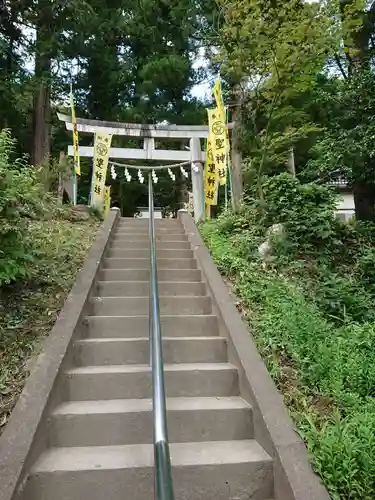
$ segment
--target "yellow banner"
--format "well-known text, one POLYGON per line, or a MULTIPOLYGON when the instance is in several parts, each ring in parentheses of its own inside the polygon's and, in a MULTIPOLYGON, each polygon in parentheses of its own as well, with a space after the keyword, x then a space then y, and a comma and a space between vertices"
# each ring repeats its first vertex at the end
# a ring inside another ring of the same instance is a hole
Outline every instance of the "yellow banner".
POLYGON ((210 136, 207 141, 206 155, 206 159, 205 190, 205 197, 206 205, 217 205, 217 201, 218 189, 216 166, 214 161, 212 147, 212 139, 210 136))
POLYGON ((216 108, 207 110, 208 114, 209 128, 212 144, 212 151, 214 162, 215 162, 217 175, 221 186, 226 184, 227 159, 227 144, 226 127, 220 115, 219 110, 216 108))
MULTIPOLYGON (((219 113, 223 122, 225 123, 226 129, 227 146, 228 154, 229 156, 230 151, 229 130, 228 132, 227 121, 227 114, 226 110, 222 96, 221 89, 221 85, 220 78, 217 78, 214 85, 213 91, 217 108, 218 108, 219 113)), ((230 162, 228 162, 228 168, 230 168, 230 162)))
POLYGON ((104 215, 106 215, 109 213, 110 209, 111 199, 110 194, 111 186, 105 186, 104 197, 104 215))
POLYGON ((74 164, 76 175, 81 175, 80 168, 79 146, 78 135, 77 125, 74 104, 72 88, 72 86, 71 85, 70 94, 70 100, 71 112, 73 128, 73 136, 74 158, 74 164))
POLYGON ((94 150, 93 171, 91 205, 99 208, 103 207, 104 199, 104 192, 106 177, 109 155, 111 144, 112 134, 97 133, 95 136, 94 150))
POLYGON ((219 77, 215 82, 213 90, 214 95, 217 108, 222 121, 226 124, 226 114, 221 93, 221 85, 219 77))
POLYGON ((206 205, 206 220, 210 220, 211 218, 211 205, 207 204, 206 205))

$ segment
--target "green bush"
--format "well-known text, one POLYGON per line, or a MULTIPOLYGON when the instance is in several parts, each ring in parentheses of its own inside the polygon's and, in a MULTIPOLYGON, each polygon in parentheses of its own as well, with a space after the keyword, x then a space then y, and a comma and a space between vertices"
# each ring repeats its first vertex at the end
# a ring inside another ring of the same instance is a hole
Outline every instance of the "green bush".
POLYGON ((60 212, 57 217, 31 221, 29 225, 30 246, 35 257, 32 263, 32 279, 27 280, 19 279, 10 285, 2 287, 0 293, 0 409, 0 435, 4 428, 23 386, 28 373, 28 361, 34 350, 39 348, 43 337, 49 333, 85 258, 99 224, 95 219, 72 222, 60 212))
POLYGON ((334 321, 338 321, 342 323, 354 321, 362 322, 375 320, 374 298, 371 293, 361 282, 357 280, 355 274, 340 275, 329 270, 325 267, 320 267, 318 270, 317 282, 313 284, 314 290, 313 299, 318 306, 328 318, 334 321))
POLYGON ((334 214, 334 209, 336 201, 336 195, 330 188, 312 183, 304 184, 289 174, 284 173, 266 179, 263 185, 264 203, 265 214, 263 223, 267 226, 277 223, 284 224, 288 237, 302 249, 306 250, 310 246, 319 247, 326 244, 334 235, 335 228, 337 224, 334 214))
MULTIPOLYGON (((333 208, 320 197, 322 212, 315 210, 310 216, 305 213, 306 204, 296 208, 294 196, 281 201, 276 194, 279 184, 272 193, 266 191, 263 218, 254 221, 253 215, 258 209, 255 203, 244 210, 236 220, 235 214, 224 214, 218 219, 202 225, 201 231, 221 272, 229 278, 240 301, 259 349, 275 381, 282 391, 311 454, 313 466, 325 483, 332 499, 369 500, 375 498, 375 303, 372 285, 374 277, 374 250, 370 244, 372 231, 370 227, 345 226, 333 220, 333 208), (262 239, 269 224, 282 221, 285 225, 287 236, 274 246, 273 259, 264 266, 256 257, 256 249, 262 239), (319 229, 326 224, 331 232, 331 237, 322 236, 319 229), (308 226, 306 221, 317 213, 317 219, 308 226), (291 380, 284 374, 293 372, 291 380), (297 220, 299 211, 304 222, 297 220)), ((304 189, 289 176, 288 180, 300 194, 304 189)))
POLYGON ((32 242, 28 234, 29 222, 44 211, 46 198, 43 185, 39 182, 37 170, 26 165, 25 159, 12 160, 15 146, 15 142, 11 137, 9 131, 3 129, 0 133, 0 286, 7 284, 19 278, 25 278, 30 274, 33 255, 31 250, 32 242))
POLYGON ((316 364, 326 367, 325 372, 325 377, 320 377, 320 390, 327 395, 333 396, 345 412, 351 410, 348 406, 352 397, 352 404, 362 404, 369 397, 375 396, 375 365, 374 361, 375 343, 375 323, 368 323, 361 325, 353 323, 342 328, 336 329, 326 343, 318 345, 316 351, 316 364))
POLYGON ((352 499, 373 500, 375 496, 375 408, 373 404, 363 410, 359 409, 356 413, 344 418, 337 413, 320 428, 312 418, 307 418, 300 422, 299 426, 301 434, 304 438, 312 458, 313 467, 322 478, 333 500, 352 499))
POLYGON ((356 265, 356 270, 359 275, 359 277, 364 283, 373 287, 375 284, 375 248, 371 246, 365 246, 358 257, 356 265))

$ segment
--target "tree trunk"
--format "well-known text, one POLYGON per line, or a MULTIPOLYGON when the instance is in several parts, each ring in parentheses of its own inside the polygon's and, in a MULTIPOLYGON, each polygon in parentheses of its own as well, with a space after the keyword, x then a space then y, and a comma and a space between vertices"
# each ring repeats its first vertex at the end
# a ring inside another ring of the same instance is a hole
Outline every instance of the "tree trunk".
POLYGON ((234 127, 232 131, 232 142, 231 153, 232 173, 231 171, 232 179, 232 207, 235 212, 239 210, 239 209, 243 194, 242 158, 239 142, 240 142, 241 116, 242 93, 240 89, 236 99, 236 104, 233 116, 234 127))
POLYGON ((358 220, 375 222, 375 191, 374 187, 365 183, 365 182, 358 181, 353 184, 353 188, 355 209, 356 219, 358 220))
POLYGON ((57 199, 59 204, 62 205, 63 201, 64 187, 64 181, 65 171, 67 164, 67 158, 64 152, 62 151, 60 152, 59 161, 59 165, 58 180, 57 195, 57 199))
POLYGON ((294 152, 294 148, 292 146, 289 150, 288 156, 287 167, 290 174, 294 177, 296 177, 295 164, 294 152))
POLYGON ((51 26, 53 26, 53 15, 49 1, 43 0, 38 1, 38 18, 36 26, 35 65, 35 77, 36 85, 33 103, 33 137, 32 160, 34 165, 40 165, 48 156, 50 152, 50 99, 52 51, 50 47, 51 43, 51 26))
POLYGON ((40 82, 34 96, 33 134, 33 140, 32 161, 35 166, 42 164, 46 159, 50 152, 50 93, 49 84, 44 81, 40 82))

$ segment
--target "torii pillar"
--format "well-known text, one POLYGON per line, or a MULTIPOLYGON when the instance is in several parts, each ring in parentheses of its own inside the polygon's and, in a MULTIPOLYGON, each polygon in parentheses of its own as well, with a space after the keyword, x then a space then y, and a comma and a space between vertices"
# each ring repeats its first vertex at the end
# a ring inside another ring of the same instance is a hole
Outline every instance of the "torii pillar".
POLYGON ((199 138, 195 137, 190 139, 191 167, 191 174, 193 195, 194 205, 194 216, 195 222, 201 221, 204 217, 205 213, 204 194, 203 175, 203 166, 201 146, 199 138))

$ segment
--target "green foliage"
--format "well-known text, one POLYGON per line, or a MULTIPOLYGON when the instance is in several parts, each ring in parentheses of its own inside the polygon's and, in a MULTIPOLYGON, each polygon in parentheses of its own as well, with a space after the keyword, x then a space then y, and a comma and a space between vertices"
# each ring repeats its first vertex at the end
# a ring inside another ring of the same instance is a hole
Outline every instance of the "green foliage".
POLYGON ((288 92, 288 87, 292 87, 294 91, 304 89, 310 85, 309 78, 315 79, 316 70, 324 64, 326 37, 324 30, 326 19, 319 15, 319 6, 306 4, 298 0, 287 2, 278 1, 266 3, 258 0, 240 0, 234 4, 225 0, 219 0, 225 22, 222 30, 223 44, 223 56, 230 71, 240 76, 249 75, 263 81, 267 79, 266 88, 270 90, 277 88, 278 93, 288 92))
POLYGON ((357 261, 356 270, 359 275, 359 278, 365 283, 372 287, 375 285, 375 247, 367 247, 364 248, 357 261))
POLYGON ((39 339, 49 331, 82 263, 98 223, 92 220, 83 223, 71 222, 72 216, 71 210, 56 205, 56 201, 47 193, 45 183, 50 184, 55 174, 54 163, 51 167, 50 175, 46 179, 46 170, 42 168, 38 169, 29 166, 25 158, 15 159, 15 143, 7 129, 0 132, 0 332, 0 432, 7 421, 14 404, 23 386, 28 370, 25 364, 35 348, 39 339))
POLYGON ((12 162, 11 157, 14 151, 15 142, 11 137, 9 131, 5 130, 0 133, 0 286, 15 280, 20 277, 25 278, 30 275, 33 256, 31 248, 31 242, 28 232, 30 220, 43 213, 45 209, 46 196, 44 192, 44 186, 39 182, 37 170, 27 167, 22 159, 12 162))
POLYGON ((319 308, 333 321, 338 321, 342 323, 350 321, 368 321, 375 320, 375 311, 373 303, 374 298, 372 293, 367 288, 354 274, 350 275, 340 275, 335 273, 324 267, 320 267, 319 272, 318 281, 314 288, 314 299, 319 308))
POLYGON ((375 474, 375 409, 372 405, 347 417, 342 417, 338 414, 329 419, 320 429, 311 417, 300 422, 300 431, 305 440, 312 459, 314 468, 322 478, 333 500, 339 500, 348 498, 368 500, 373 500, 375 493, 375 484, 374 480, 375 474))
POLYGON ((241 121, 242 125, 240 147, 245 159, 245 189, 255 182, 259 189, 261 175, 295 169, 307 180, 326 182, 343 176, 354 190, 357 220, 375 220, 374 131, 373 123, 375 95, 374 63, 375 3, 361 0, 327 0, 318 2, 242 0, 237 2, 217 0, 223 18, 219 40, 221 66, 229 81, 234 80, 242 89, 241 121), (293 147, 293 162, 290 152, 293 147))
POLYGON ((97 218, 99 220, 104 220, 104 215, 102 209, 97 207, 89 207, 88 213, 89 213, 91 217, 97 218))
POLYGON ((25 158, 16 159, 15 149, 16 145, 8 130, 3 130, 0 134, 0 330, 0 432, 6 423, 27 376, 28 370, 26 363, 41 337, 48 333, 60 309, 82 263, 99 222, 91 220, 84 222, 72 222, 72 212, 68 209, 56 205, 56 201, 47 193, 45 184, 49 184, 55 175, 54 164, 51 165, 50 175, 46 178, 46 169, 29 167, 25 158))
POLYGON ((375 221, 374 104, 375 89, 374 64, 375 3, 358 0, 308 2, 262 2, 255 0, 234 1, 218 0, 222 12, 221 49, 222 60, 230 80, 234 74, 243 89, 241 149, 245 159, 245 191, 249 196, 246 208, 237 215, 228 213, 201 228, 221 271, 230 279, 271 373, 280 387, 311 453, 314 467, 324 481, 333 499, 373 499, 375 495, 375 382, 374 359, 375 319, 374 224, 363 224, 362 221, 375 221), (342 177, 353 190, 356 209, 356 221, 347 226, 334 218, 335 194, 322 185, 342 177), (272 253, 261 266, 256 249, 265 238, 269 225, 282 222, 284 229, 283 237, 271 238, 272 253), (293 147, 298 181, 281 172, 291 168, 288 159, 290 147, 293 147))
POLYGON ((330 38, 328 27, 330 23, 328 18, 322 14, 323 7, 318 3, 311 4, 298 0, 287 2, 265 2, 261 0, 241 0, 234 3, 226 0, 217 0, 222 12, 223 24, 220 34, 221 59, 225 70, 230 80, 241 82, 243 90, 242 122, 245 128, 241 132, 241 147, 247 158, 249 167, 256 170, 259 176, 266 172, 279 172, 285 170, 290 149, 301 143, 305 144, 319 129, 311 119, 305 105, 309 93, 315 86, 318 74, 322 71, 328 55, 327 45, 330 38))
MULTIPOLYGON (((77 115, 95 119, 147 123, 201 124, 206 116, 204 104, 190 95, 192 87, 207 76, 205 68, 196 68, 196 58, 212 27, 209 20, 216 14, 215 0, 200 2, 189 0, 143 0, 137 1, 111 0, 95 0, 56 2, 23 0, 21 10, 16 0, 10 0, 0 7, 2 21, 0 29, 0 128, 10 128, 18 141, 19 153, 28 153, 39 165, 46 154, 52 162, 71 142, 71 136, 57 117, 57 109, 69 113, 69 89, 72 82, 77 115), (29 26, 26 31, 19 26, 29 26), (32 69, 27 61, 33 61, 32 69)), ((90 185, 90 163, 82 158, 82 170, 78 190, 78 202, 87 202, 90 185)), ((117 199, 122 190, 119 177, 113 184, 112 193, 116 192, 117 203, 123 207, 123 214, 133 215, 135 206, 128 202, 125 191, 121 193, 122 199, 117 199)), ((116 147, 139 147, 139 141, 130 142, 126 137, 113 137, 116 147)), ((91 147, 93 137, 80 136, 80 144, 91 147)), ((143 187, 134 182, 136 198, 143 198, 143 187)), ((51 173, 46 164, 46 182, 51 173)), ((181 194, 178 190, 174 197, 181 201, 181 194)), ((169 181, 169 193, 173 183, 169 181)))
POLYGON ((375 292, 372 285, 374 277, 374 252, 372 241, 374 227, 367 224, 344 226, 333 217, 335 197, 330 190, 313 183, 303 184, 289 175, 284 174, 266 180, 263 186, 264 200, 250 199, 240 214, 226 213, 202 226, 201 231, 221 272, 230 279, 260 351, 275 381, 280 388, 310 452, 314 468, 324 481, 332 499, 373 499, 375 494, 375 367, 374 363, 375 341, 375 292), (257 247, 264 240, 269 224, 283 222, 285 232, 282 239, 272 243, 272 256, 262 263, 257 255, 257 247))
POLYGON ((32 264, 33 270, 32 280, 28 281, 20 275, 17 282, 1 287, 0 316, 0 434, 6 423, 22 389, 29 370, 28 361, 31 355, 38 351, 38 345, 43 337, 48 334, 53 325, 87 253, 99 223, 94 220, 73 223, 63 218, 52 218, 45 220, 33 220, 28 224, 29 241, 34 257, 32 264))
POLYGON ((334 216, 334 208, 336 201, 335 193, 327 187, 312 183, 304 184, 289 174, 284 173, 279 175, 266 178, 263 187, 263 191, 265 210, 264 224, 268 226, 278 222, 284 224, 289 237, 294 243, 307 247, 311 245, 316 247, 325 245, 333 236, 336 224, 336 220, 334 216))
POLYGON ((330 180, 344 175, 350 184, 362 179, 374 184, 375 176, 372 161, 375 152, 373 140, 375 130, 372 117, 375 111, 375 78, 372 73, 364 71, 355 75, 349 80, 336 79, 329 90, 324 89, 317 96, 326 113, 326 129, 312 149, 313 156, 308 165, 308 173, 312 177, 330 180))

